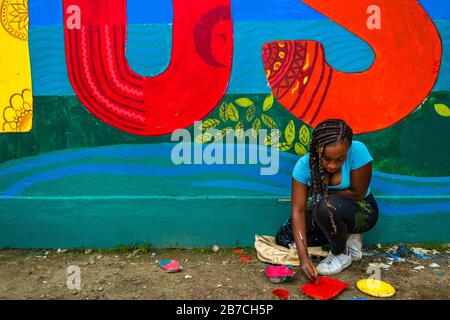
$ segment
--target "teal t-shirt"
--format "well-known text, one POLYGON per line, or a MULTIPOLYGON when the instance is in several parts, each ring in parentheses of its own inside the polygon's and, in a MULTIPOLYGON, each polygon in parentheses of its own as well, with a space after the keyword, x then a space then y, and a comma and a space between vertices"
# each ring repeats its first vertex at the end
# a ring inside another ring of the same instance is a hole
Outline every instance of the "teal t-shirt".
MULTIPOLYGON (((357 141, 353 141, 348 153, 347 157, 342 166, 341 173, 341 184, 337 186, 329 186, 328 189, 348 189, 350 186, 350 174, 352 170, 355 170, 374 160, 364 143, 357 141)), ((311 186, 311 177, 309 163, 310 154, 308 152, 298 160, 294 168, 292 176, 299 182, 309 186, 311 186)), ((367 197, 371 192, 369 182, 369 186, 365 196, 367 197)))

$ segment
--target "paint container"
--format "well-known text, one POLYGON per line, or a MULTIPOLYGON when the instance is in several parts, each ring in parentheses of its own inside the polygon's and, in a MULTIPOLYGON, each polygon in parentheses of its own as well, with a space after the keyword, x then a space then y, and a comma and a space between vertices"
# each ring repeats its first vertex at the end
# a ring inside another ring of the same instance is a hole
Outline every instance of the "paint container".
POLYGON ((272 291, 273 297, 280 300, 289 300, 290 296, 290 292, 288 290, 282 289, 276 289, 272 291))

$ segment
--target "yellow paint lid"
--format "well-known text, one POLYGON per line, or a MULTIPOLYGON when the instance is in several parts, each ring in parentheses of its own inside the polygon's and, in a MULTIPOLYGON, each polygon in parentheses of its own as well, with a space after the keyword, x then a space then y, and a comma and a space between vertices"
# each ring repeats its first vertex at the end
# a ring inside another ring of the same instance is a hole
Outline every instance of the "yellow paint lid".
POLYGON ((362 292, 368 295, 376 297, 390 297, 394 295, 395 293, 395 288, 390 285, 389 283, 382 281, 374 279, 362 279, 357 282, 357 288, 362 292))

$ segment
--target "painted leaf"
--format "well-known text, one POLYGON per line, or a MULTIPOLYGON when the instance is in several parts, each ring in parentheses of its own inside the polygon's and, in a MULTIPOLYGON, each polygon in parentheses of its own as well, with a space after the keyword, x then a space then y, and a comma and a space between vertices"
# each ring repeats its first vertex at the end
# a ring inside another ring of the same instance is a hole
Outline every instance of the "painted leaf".
POLYGON ((436 112, 441 116, 446 117, 450 117, 450 109, 447 105, 443 104, 435 104, 434 107, 436 112))
POLYGON ((254 117, 256 112, 256 109, 254 105, 251 105, 248 109, 246 113, 246 118, 249 123, 254 117))
POLYGON ((198 143, 206 143, 211 141, 213 136, 212 135, 211 133, 202 133, 204 134, 200 134, 195 137, 195 142, 198 143))
POLYGON ((296 143, 294 148, 296 153, 300 156, 302 156, 306 154, 307 152, 306 148, 301 144, 300 143, 296 143))
POLYGON ((202 122, 200 129, 203 130, 214 129, 219 123, 220 125, 220 120, 211 118, 213 119, 208 119, 202 122))
POLYGON ((241 106, 239 107, 244 107, 246 108, 251 106, 254 105, 253 101, 247 98, 240 98, 235 101, 237 105, 241 106))
POLYGON ((257 136, 261 127, 261 122, 259 118, 256 118, 254 122, 253 121, 252 130, 252 134, 255 138, 257 136))
POLYGON ((268 128, 273 129, 278 129, 278 127, 276 123, 270 116, 263 114, 261 117, 263 122, 268 128))
POLYGON ((264 102, 263 105, 263 110, 264 112, 269 110, 273 105, 274 101, 274 97, 272 94, 266 97, 264 102))
POLYGON ((215 138, 215 140, 219 140, 226 136, 229 132, 233 130, 233 128, 231 127, 227 127, 220 130, 220 131, 216 133, 215 138))
POLYGON ((290 143, 284 142, 282 142, 277 144, 278 149, 282 151, 287 151, 291 149, 293 145, 290 143))
POLYGON ((238 137, 238 139, 242 139, 242 138, 244 135, 244 126, 242 122, 240 120, 236 125, 235 129, 236 137, 238 137))
POLYGON ((284 133, 287 143, 292 145, 295 139, 295 133, 296 135, 295 128, 295 124, 293 120, 291 120, 287 126, 284 133))
POLYGON ((238 111, 234 105, 232 104, 234 103, 229 103, 227 107, 226 112, 227 119, 231 120, 235 122, 239 121, 239 115, 238 111))
POLYGON ((277 147, 277 144, 279 140, 279 131, 277 131, 272 133, 267 136, 266 135, 265 141, 265 145, 274 145, 272 146, 277 147))
POLYGON ((228 121, 226 112, 227 108, 227 105, 225 101, 224 104, 223 102, 219 109, 219 117, 220 117, 222 121, 227 121, 227 119, 228 121))
POLYGON ((308 145, 310 141, 310 133, 308 127, 305 125, 304 124, 301 128, 299 133, 300 141, 304 146, 308 145))

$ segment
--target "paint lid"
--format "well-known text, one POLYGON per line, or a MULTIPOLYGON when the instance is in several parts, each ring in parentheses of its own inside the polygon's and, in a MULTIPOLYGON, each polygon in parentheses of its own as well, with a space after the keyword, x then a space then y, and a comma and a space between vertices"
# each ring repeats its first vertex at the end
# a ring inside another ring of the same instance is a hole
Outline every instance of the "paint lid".
POLYGON ((374 279, 362 279, 357 282, 357 288, 362 292, 368 295, 376 297, 390 297, 394 295, 395 293, 395 289, 389 283, 382 281, 374 279))

